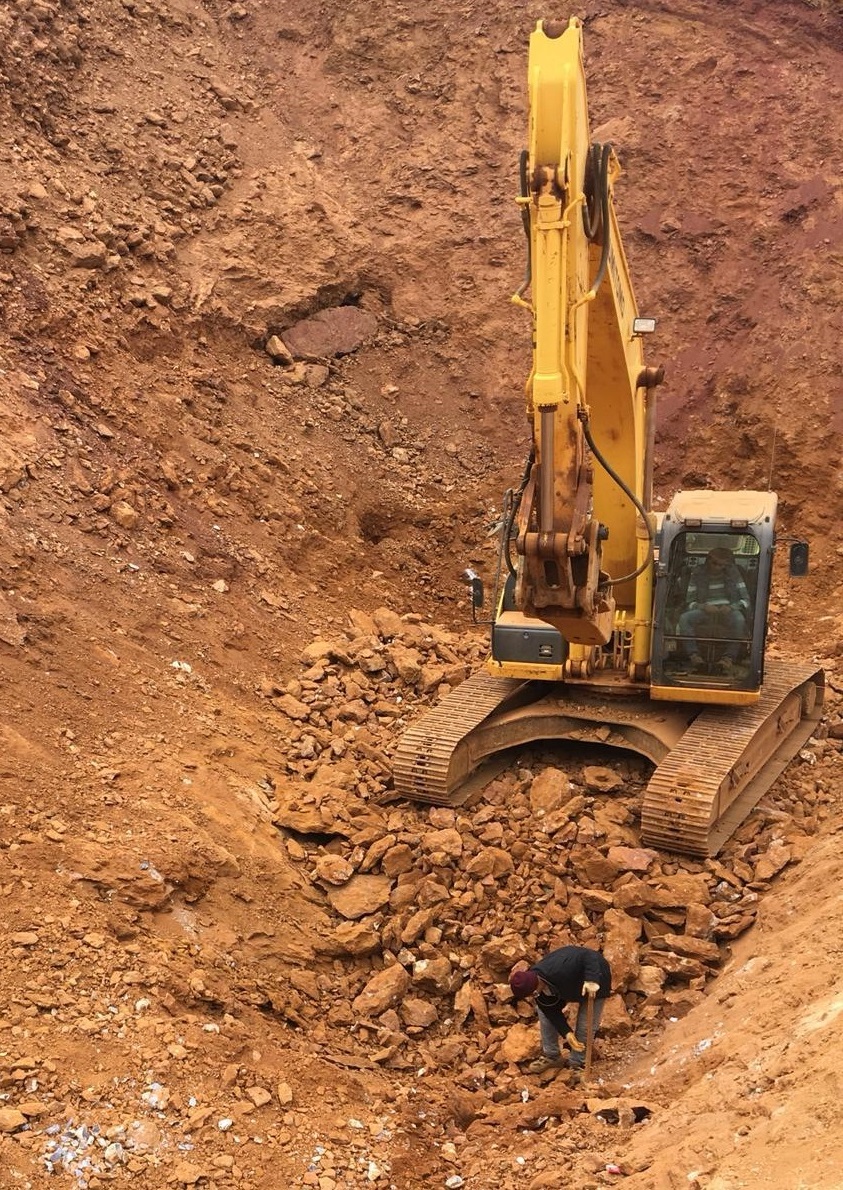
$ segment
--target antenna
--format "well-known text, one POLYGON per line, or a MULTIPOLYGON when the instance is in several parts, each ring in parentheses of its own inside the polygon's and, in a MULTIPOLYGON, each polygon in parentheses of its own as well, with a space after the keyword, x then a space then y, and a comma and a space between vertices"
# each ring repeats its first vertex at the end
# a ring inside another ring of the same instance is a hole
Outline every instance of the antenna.
POLYGON ((772 487, 774 466, 777 434, 777 427, 773 426, 773 436, 771 450, 771 457, 768 484, 768 491, 773 491, 772 487))

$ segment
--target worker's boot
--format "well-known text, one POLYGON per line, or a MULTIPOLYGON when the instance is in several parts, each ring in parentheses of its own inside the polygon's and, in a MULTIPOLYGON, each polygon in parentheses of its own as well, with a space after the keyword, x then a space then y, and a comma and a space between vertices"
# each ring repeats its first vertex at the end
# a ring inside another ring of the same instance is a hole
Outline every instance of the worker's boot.
POLYGON ((540 1074, 553 1069, 560 1069, 566 1066, 566 1062, 560 1055, 552 1056, 543 1056, 529 1063, 527 1067, 528 1072, 534 1074, 540 1074))

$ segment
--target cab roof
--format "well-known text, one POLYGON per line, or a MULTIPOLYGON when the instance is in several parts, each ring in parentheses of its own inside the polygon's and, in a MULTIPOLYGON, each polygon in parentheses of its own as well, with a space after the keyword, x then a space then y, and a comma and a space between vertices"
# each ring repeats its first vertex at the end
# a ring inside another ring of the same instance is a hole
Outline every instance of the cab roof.
POLYGON ((733 491, 690 490, 675 494, 665 515, 676 522, 700 521, 704 524, 729 526, 733 523, 755 524, 775 521, 777 505, 777 496, 775 492, 746 490, 733 491))

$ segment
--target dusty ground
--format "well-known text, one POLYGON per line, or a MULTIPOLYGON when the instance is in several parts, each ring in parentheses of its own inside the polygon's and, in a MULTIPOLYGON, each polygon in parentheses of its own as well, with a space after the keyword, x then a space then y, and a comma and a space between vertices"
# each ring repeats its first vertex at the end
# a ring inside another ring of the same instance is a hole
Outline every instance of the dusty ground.
POLYGON ((834 3, 619 3, 583 7, 593 130, 614 143, 627 173, 616 196, 641 308, 660 318, 649 361, 665 363, 657 481, 663 499, 681 484, 777 488, 783 532, 810 538, 812 573, 799 583, 779 572, 771 615, 772 651, 822 661, 830 684, 827 722, 716 863, 691 865, 637 849, 636 810, 646 772, 636 761, 574 753, 531 754, 459 817, 388 802, 389 751, 404 723, 478 663, 484 645, 467 630, 459 572, 469 562, 489 573, 501 492, 519 479, 527 440, 520 393, 528 362, 528 327, 508 300, 524 269, 514 167, 523 138, 527 34, 544 9, 530 3, 277 5, 265 0, 7 0, 0 8, 0 568, 2 886, 8 922, 0 953, 6 995, 0 1015, 0 1186, 362 1186, 787 1188, 839 1188, 840 887, 841 433, 841 14, 834 3), (524 1075, 518 1063, 536 1039, 505 999, 506 963, 567 939, 614 944, 625 973, 599 1053, 596 1094, 524 1075), (289 360, 266 345, 320 311, 324 327, 289 360))

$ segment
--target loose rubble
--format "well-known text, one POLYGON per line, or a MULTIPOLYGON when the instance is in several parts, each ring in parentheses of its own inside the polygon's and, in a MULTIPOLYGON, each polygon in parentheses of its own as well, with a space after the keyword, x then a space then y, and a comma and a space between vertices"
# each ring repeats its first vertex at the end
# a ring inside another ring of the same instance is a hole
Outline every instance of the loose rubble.
MULTIPOLYGON (((819 655, 829 674, 828 721, 717 862, 693 865, 641 848, 636 827, 645 767, 625 756, 535 749, 457 813, 393 801, 390 756, 403 727, 479 665, 486 643, 464 629, 463 564, 491 573, 501 494, 520 474, 527 441, 521 393, 530 348, 509 296, 525 264, 512 188, 523 130, 523 13, 510 6, 383 10, 376 35, 365 8, 177 0, 10 0, 0 6, 0 471, 0 661, 0 882, 8 923, 0 950, 0 1184, 270 1190, 285 1186, 575 1190, 624 1183, 651 1190, 650 1153, 634 1149, 667 1118, 681 1137, 707 1116, 707 1081, 727 1072, 739 1108, 670 1170, 684 1186, 713 1188, 719 1145, 755 1143, 763 1126, 783 1128, 795 1096, 791 1055, 837 1017, 831 978, 808 1004, 786 1006, 787 1037, 755 1053, 741 1010, 743 989, 769 976, 774 1015, 785 980, 764 950, 763 904, 784 936, 818 899, 782 900, 839 815, 841 593, 833 511, 841 473, 834 441, 840 277, 832 238, 840 200, 827 166, 839 137, 839 49, 829 5, 758 6, 750 27, 662 15, 666 38, 642 37, 642 12, 611 1, 588 19, 603 74, 594 97, 607 113, 647 102, 650 119, 616 118, 607 132, 635 184, 619 189, 631 257, 660 321, 658 352, 670 365, 659 430, 660 486, 779 484, 784 528, 812 538, 812 573, 803 588, 778 580, 769 619, 771 644, 819 655), (524 1074, 538 1041, 529 1009, 512 1006, 506 980, 511 964, 567 939, 603 945, 618 983, 598 1046, 595 1087, 524 1074), (681 162, 718 160, 709 194, 681 162), (718 1008, 694 1036, 680 1033, 687 1009, 718 1008), (729 955, 759 934, 759 952, 723 974, 729 955), (637 1058, 646 1063, 647 1093, 622 1081, 637 1058)), ((818 1051, 798 1052, 825 1075, 811 1082, 811 1152, 833 1142, 834 1101, 813 1101, 837 1076, 818 1051)))
POLYGON ((278 724, 284 764, 256 791, 281 862, 291 866, 290 893, 313 922, 298 956, 281 941, 263 907, 250 906, 251 931, 216 941, 200 906, 228 886, 235 894, 242 863, 190 827, 184 848, 137 859, 125 848, 96 849, 56 815, 30 810, 15 849, 51 846, 59 859, 55 878, 76 891, 63 918, 18 915, 11 941, 17 961, 14 989, 1 1024, 20 1045, 6 1046, 0 1156, 13 1144, 80 1186, 97 1187, 117 1172, 144 1186, 163 1176, 178 1185, 248 1185, 259 1152, 306 1186, 402 1186, 409 1155, 435 1141, 450 1178, 470 1176, 496 1129, 525 1134, 557 1128, 562 1139, 599 1124, 636 1128, 660 1108, 629 1101, 609 1073, 633 1035, 638 1047, 704 999, 734 941, 753 924, 760 899, 780 872, 803 857, 834 804, 828 765, 840 745, 829 737, 811 741, 792 785, 799 797, 766 799, 717 859, 697 862, 641 847, 637 821, 648 766, 637 758, 590 751, 534 749, 458 810, 393 801, 389 756, 405 723, 467 674, 483 653, 483 642, 383 608, 349 613, 347 629, 303 648, 300 677, 259 687, 278 724), (564 1077, 527 1076, 523 1065, 539 1053, 531 1006, 513 1004, 507 981, 512 965, 568 942, 601 947, 613 965, 614 987, 596 1047, 597 1093, 590 1096, 564 1077), (26 1055, 26 1040, 45 1051, 51 1036, 96 1047, 116 1073, 100 1086, 67 1083, 55 1062, 26 1055), (328 1125, 311 1133, 289 1060, 323 1074, 328 1125), (276 1021, 277 1041, 267 1055, 249 1046, 249 1019, 257 1011, 276 1021), (183 926, 170 943, 148 927, 165 907, 183 926), (353 1072, 365 1071, 379 1092, 356 1100, 353 1072), (60 984, 43 976, 46 955, 62 974, 60 984))
POLYGON ((336 914, 355 925, 337 925, 320 943, 321 953, 358 958, 349 987, 357 1035, 380 1046, 374 1061, 394 1069, 438 1068, 468 1061, 479 1080, 517 1077, 514 1067, 538 1053, 530 1009, 511 1004, 506 981, 513 963, 567 943, 601 947, 612 965, 615 994, 608 1003, 602 1032, 610 1043, 693 1007, 729 952, 729 944, 753 924, 759 897, 776 873, 802 857, 834 800, 827 783, 806 774, 792 814, 766 804, 741 828, 719 859, 698 862, 642 848, 638 833, 639 807, 649 768, 640 760, 611 758, 611 768, 579 756, 563 770, 553 756, 537 751, 458 810, 390 804, 389 752, 406 721, 404 708, 442 697, 478 663, 485 646, 383 607, 369 614, 353 609, 343 635, 315 641, 302 652, 302 678, 263 691, 286 721, 288 779, 277 782, 270 807, 275 825, 295 844, 289 851, 336 914), (361 984, 364 952, 373 973, 361 984))

